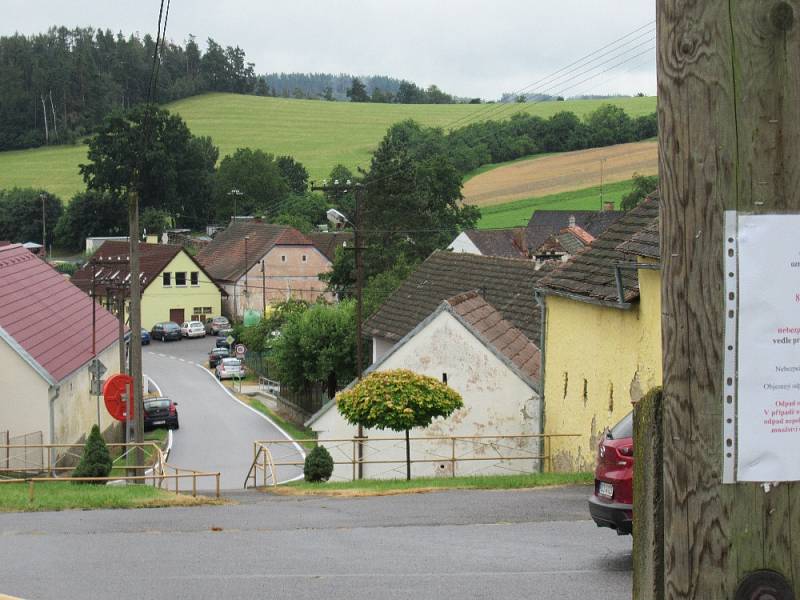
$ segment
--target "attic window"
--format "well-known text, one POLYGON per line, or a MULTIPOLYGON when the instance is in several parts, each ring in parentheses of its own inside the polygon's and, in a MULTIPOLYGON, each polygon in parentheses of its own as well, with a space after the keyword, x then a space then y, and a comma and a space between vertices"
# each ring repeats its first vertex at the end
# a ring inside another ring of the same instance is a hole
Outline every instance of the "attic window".
POLYGON ((191 272, 190 275, 190 281, 192 286, 199 286, 199 272, 191 272))
POLYGON ((175 285, 178 287, 185 287, 186 285, 186 272, 176 272, 175 275, 175 285))
POLYGON ((446 386, 448 382, 448 380, 447 373, 443 373, 442 376, 442 381, 446 386))
POLYGON ((164 287, 171 287, 171 273, 169 272, 163 272, 162 277, 162 283, 164 287))
POLYGON ((305 255, 302 255, 302 262, 307 262, 307 255, 303 254, 305 255))
POLYGON ((286 255, 281 255, 281 260, 282 262, 286 262, 287 258, 286 255))

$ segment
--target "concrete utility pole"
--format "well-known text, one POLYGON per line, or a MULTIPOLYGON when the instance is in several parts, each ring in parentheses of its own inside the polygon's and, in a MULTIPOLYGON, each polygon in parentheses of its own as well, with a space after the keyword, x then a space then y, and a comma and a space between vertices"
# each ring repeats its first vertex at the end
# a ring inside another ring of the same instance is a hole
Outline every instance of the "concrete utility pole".
MULTIPOLYGON (((141 292, 140 269, 139 240, 139 200, 136 188, 132 186, 128 193, 129 205, 129 229, 130 251, 129 263, 130 273, 130 297, 129 301, 130 313, 130 374, 133 380, 133 402, 135 426, 135 442, 141 444, 144 440, 143 405, 143 386, 141 336, 141 292)), ((144 455, 142 447, 138 447, 135 452, 136 460, 136 465, 144 465, 144 455)), ((144 468, 137 469, 137 475, 144 475, 144 468)))
MULTIPOLYGON (((725 355, 734 345, 725 341, 726 322, 739 316, 725 304, 736 296, 725 289, 729 269, 723 263, 733 250, 724 249, 733 236, 724 229, 724 212, 800 214, 800 30, 800 0, 657 0, 659 136, 660 151, 663 359, 663 478, 664 559, 654 572, 663 576, 661 593, 633 597, 692 599, 788 599, 800 596, 800 483, 782 483, 771 488, 754 483, 723 484, 723 457, 734 444, 729 433, 723 434, 723 411, 738 377, 725 377, 725 355)), ((764 270, 777 257, 763 255, 764 270)), ((765 310, 771 299, 764 290, 765 310)), ((738 422, 738 429, 752 424, 738 422)))
POLYGON ((39 196, 42 202, 42 242, 43 256, 44 260, 47 260, 47 252, 46 229, 46 204, 47 194, 43 193, 39 196))

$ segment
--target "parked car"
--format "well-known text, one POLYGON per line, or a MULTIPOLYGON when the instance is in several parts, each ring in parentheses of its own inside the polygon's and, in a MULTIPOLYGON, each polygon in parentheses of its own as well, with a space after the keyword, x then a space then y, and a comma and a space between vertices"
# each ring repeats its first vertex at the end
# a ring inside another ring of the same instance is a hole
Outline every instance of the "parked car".
POLYGON ((221 360, 230 356, 230 352, 228 348, 213 348, 209 354, 209 367, 213 369, 218 365, 221 360))
POLYGON ((205 329, 207 334, 218 335, 221 329, 227 329, 231 327, 229 320, 226 317, 220 316, 208 319, 207 319, 205 323, 205 329))
POLYGON ((177 408, 177 403, 166 397, 160 397, 158 398, 145 398, 143 402, 144 410, 144 427, 146 430, 164 426, 170 429, 179 429, 179 422, 177 408))
POLYGON ((193 338, 198 337, 205 337, 206 333, 205 328, 202 322, 198 321, 191 321, 185 322, 181 325, 181 333, 183 337, 193 338))
MULTIPOLYGON (((147 329, 143 328, 141 330, 141 345, 149 345, 151 340, 150 332, 147 329)), ((127 331, 124 336, 124 339, 127 344, 130 340, 131 335, 130 331, 127 331)))
POLYGON ((216 348, 224 348, 231 349, 235 345, 235 341, 231 344, 228 343, 228 335, 224 335, 217 338, 215 344, 216 348))
POLYGON ((223 379, 242 378, 245 376, 245 370, 244 366, 238 358, 229 357, 221 359, 216 368, 216 377, 221 380, 223 379))
POLYGON ((632 534, 633 498, 633 471, 634 465, 633 434, 633 413, 629 413, 603 437, 598 446, 598 462, 595 472, 595 489, 589 500, 590 514, 598 527, 607 527, 616 530, 619 535, 632 534))
POLYGON ((151 338, 163 341, 176 340, 180 341, 182 338, 180 326, 176 323, 171 321, 167 322, 156 323, 151 330, 151 338))

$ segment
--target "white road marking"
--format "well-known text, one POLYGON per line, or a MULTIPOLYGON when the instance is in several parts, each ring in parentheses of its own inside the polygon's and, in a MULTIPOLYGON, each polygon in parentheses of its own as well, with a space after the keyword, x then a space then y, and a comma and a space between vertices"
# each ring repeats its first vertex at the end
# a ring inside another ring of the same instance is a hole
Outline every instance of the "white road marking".
MULTIPOLYGON (((302 447, 285 431, 276 423, 272 419, 240 400, 209 371, 200 365, 195 365, 209 376, 222 388, 229 397, 258 416, 269 422, 274 427, 288 440, 292 442, 292 444, 305 461, 306 454, 302 447)), ((279 485, 303 479, 304 475, 300 474, 294 478, 276 483, 279 485)))

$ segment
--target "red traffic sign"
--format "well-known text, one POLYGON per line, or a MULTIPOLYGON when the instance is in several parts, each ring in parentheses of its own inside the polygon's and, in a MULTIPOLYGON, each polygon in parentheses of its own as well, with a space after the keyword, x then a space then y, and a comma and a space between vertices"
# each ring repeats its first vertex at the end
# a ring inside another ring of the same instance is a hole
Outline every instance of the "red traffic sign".
MULTIPOLYGON (((125 421, 127 409, 126 403, 124 395, 133 388, 133 377, 123 374, 115 374, 107 379, 103 387, 103 395, 105 405, 110 415, 115 419, 119 421, 125 421)), ((133 418, 134 411, 132 406, 129 418, 133 418)))
POLYGON ((235 352, 238 357, 244 357, 244 356, 246 352, 246 347, 242 344, 237 344, 235 348, 235 352))

